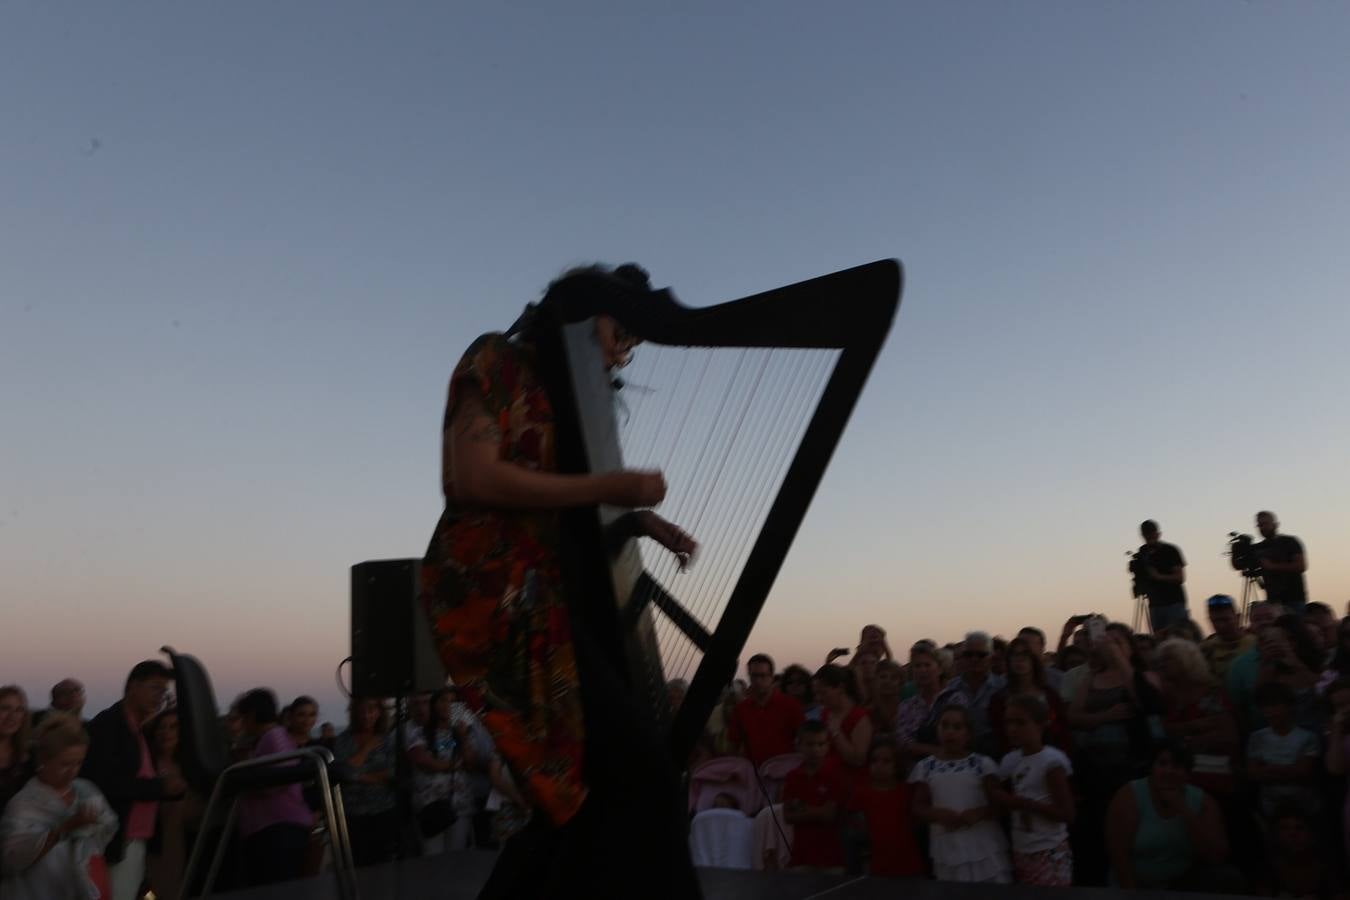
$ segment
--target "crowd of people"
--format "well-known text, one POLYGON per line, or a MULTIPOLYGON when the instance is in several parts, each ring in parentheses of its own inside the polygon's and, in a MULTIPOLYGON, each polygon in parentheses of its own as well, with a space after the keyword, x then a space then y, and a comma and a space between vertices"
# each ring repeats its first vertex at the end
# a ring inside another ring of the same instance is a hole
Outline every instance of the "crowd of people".
MULTIPOLYGON (((1244 610, 1226 594, 1206 600, 1207 638, 1184 600, 1184 559, 1147 521, 1136 573, 1150 587, 1148 632, 1092 614, 1069 617, 1053 648, 1033 625, 1007 640, 974 630, 953 644, 919 639, 900 659, 880 626, 863 627, 857 647, 832 649, 814 669, 755 654, 711 717, 687 768, 695 785, 717 787, 715 772, 732 773, 705 805, 691 788, 691 846, 698 857, 699 817, 768 816, 778 839, 752 851, 751 866, 979 882, 1187 889, 1328 900, 1342 896, 1350 839, 1350 803, 1346 781, 1350 739, 1350 621, 1302 592, 1303 551, 1266 512, 1257 517, 1268 547, 1280 546, 1283 560, 1253 555, 1267 571, 1267 599, 1244 610), (737 786, 731 761, 758 774, 737 786), (1296 578, 1269 580, 1281 567, 1296 578)), ((6 900, 178 897, 207 800, 185 774, 171 668, 150 660, 131 668, 120 700, 86 721, 84 687, 73 678, 54 685, 47 709, 32 710, 20 687, 0 687, 0 895, 6 900)), ((513 772, 477 709, 448 687, 395 705, 390 699, 353 698, 344 730, 319 721, 319 703, 304 695, 281 707, 273 691, 260 687, 237 697, 219 724, 219 740, 236 762, 320 744, 335 757, 355 862, 364 867, 411 854, 500 845, 538 815, 534 784, 513 772)), ((317 788, 298 784, 243 796, 223 878, 225 884, 262 885, 316 873, 329 864, 317 788)), ((672 708, 683 703, 684 683, 668 684, 672 708)))
MULTIPOLYGON (((760 814, 777 820, 753 865, 931 877, 952 881, 1196 890, 1284 897, 1341 897, 1350 849, 1347 755, 1350 751, 1350 621, 1323 604, 1252 603, 1245 625, 1234 598, 1218 594, 1205 601, 1210 637, 1186 614, 1150 634, 1093 614, 1070 617, 1052 648, 1039 628, 1026 626, 1009 641, 974 630, 957 643, 915 642, 904 660, 894 655, 881 627, 866 626, 855 650, 835 649, 814 673, 794 664, 779 672, 767 654, 749 658, 745 680, 728 691, 690 767, 717 771, 721 757, 742 755, 763 772, 774 758, 798 761, 777 789, 758 779, 760 814)), ((724 817, 737 800, 729 789, 703 815, 724 817)), ((679 704, 684 684, 672 682, 671 702, 679 704)))
MULTIPOLYGON (((1291 613, 1276 603, 1255 603, 1244 627, 1234 599, 1219 594, 1205 603, 1211 636, 1186 617, 1152 634, 1087 614, 1068 619, 1054 648, 1034 626, 1006 641, 975 631, 957 643, 915 642, 904 660, 896 658, 881 627, 865 627, 855 650, 834 649, 815 672, 756 654, 712 718, 689 769, 694 772, 724 756, 744 756, 755 766, 798 753, 771 810, 792 833, 786 865, 880 875, 928 875, 945 880, 1188 888, 1298 897, 1339 897, 1347 854, 1347 758, 1350 742, 1350 622, 1318 602, 1291 613)), ((111 900, 177 896, 205 803, 184 778, 170 668, 150 660, 131 669, 120 701, 85 721, 83 686, 71 678, 54 685, 46 710, 30 710, 22 689, 0 687, 0 877, 6 899, 81 897, 91 885, 111 900)), ((450 688, 408 700, 401 738, 391 726, 392 704, 380 699, 354 699, 345 730, 318 721, 318 703, 302 695, 283 708, 270 690, 259 688, 240 696, 219 723, 235 760, 321 744, 337 758, 354 855, 361 866, 409 853, 496 845, 528 819, 528 809, 481 722, 450 688)), ((226 879, 262 885, 317 872, 325 864, 318 796, 298 785, 243 799, 226 879)), ((671 683, 672 704, 680 704, 682 684, 671 683)), ((736 803, 719 796, 719 813, 736 803)))
MULTIPOLYGON (((0 896, 7 900, 132 900, 180 897, 189 853, 202 828, 207 799, 185 778, 171 668, 148 660, 131 669, 120 701, 86 721, 84 687, 70 678, 53 687, 49 708, 31 711, 24 691, 15 685, 0 687, 0 896)), ((402 708, 403 728, 396 734, 392 700, 353 699, 346 729, 319 722, 319 703, 304 695, 282 708, 272 690, 260 687, 238 697, 218 723, 219 737, 231 760, 240 761, 320 745, 333 752, 342 789, 346 821, 357 866, 372 865, 409 854, 430 854, 472 846, 491 847, 522 824, 528 807, 504 767, 484 726, 450 688, 410 698, 402 708)), ((227 860, 217 887, 264 885, 314 874, 331 864, 317 785, 297 784, 241 795, 235 834, 227 835, 227 860)))

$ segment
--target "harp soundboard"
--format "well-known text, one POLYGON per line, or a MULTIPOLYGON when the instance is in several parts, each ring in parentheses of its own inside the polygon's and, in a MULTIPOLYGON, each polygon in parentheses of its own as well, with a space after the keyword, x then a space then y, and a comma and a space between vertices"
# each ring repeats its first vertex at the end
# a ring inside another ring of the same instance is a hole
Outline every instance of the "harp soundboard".
POLYGON ((738 661, 889 331, 900 301, 902 269, 897 260, 883 260, 714 306, 687 308, 666 291, 636 292, 603 275, 576 275, 557 282, 540 308, 539 348, 541 368, 554 410, 559 470, 578 473, 657 467, 665 472, 669 493, 657 512, 695 536, 701 550, 686 572, 663 547, 622 536, 625 511, 602 506, 564 513, 564 581, 575 615, 584 623, 669 738, 674 760, 687 760, 724 691, 735 677, 738 661), (631 366, 616 374, 605 370, 592 319, 607 314, 643 341, 631 366), (679 677, 690 683, 679 710, 669 710, 666 682, 679 677))

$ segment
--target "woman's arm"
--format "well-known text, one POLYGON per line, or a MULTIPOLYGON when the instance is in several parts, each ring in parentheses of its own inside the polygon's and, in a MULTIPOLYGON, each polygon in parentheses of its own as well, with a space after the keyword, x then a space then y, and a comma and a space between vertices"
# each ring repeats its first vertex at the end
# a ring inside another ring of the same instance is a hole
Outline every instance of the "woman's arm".
POLYGON ((73 815, 46 831, 45 835, 39 835, 29 832, 6 835, 3 857, 5 871, 16 873, 25 871, 35 865, 72 832, 88 826, 100 824, 101 810, 92 805, 81 805, 73 815), (36 839, 42 837, 41 843, 36 839))
POLYGON ((1069 724, 1075 729, 1087 731, 1105 723, 1128 720, 1132 715, 1132 711, 1128 704, 1121 703, 1097 712, 1087 712, 1086 707, 1087 698, 1090 692, 1093 675, 1089 674, 1081 680, 1073 702, 1069 710, 1069 724))
POLYGON ((442 773, 450 771, 452 767, 449 760, 441 760, 434 756, 424 744, 420 744, 407 751, 408 758, 419 771, 430 773, 442 773))
POLYGON ((362 765, 368 765, 372 767, 357 776, 357 781, 367 784, 378 786, 385 786, 392 782, 394 775, 393 755, 382 752, 383 746, 382 740, 368 750, 367 756, 362 765))
POLYGON ((1131 784, 1127 783, 1118 790, 1109 807, 1105 821, 1107 850, 1120 888, 1136 889, 1137 881, 1132 865, 1132 847, 1138 826, 1138 811, 1133 797, 1131 784))
POLYGON ((871 743, 873 735, 873 728, 870 717, 864 717, 856 723, 850 735, 844 735, 841 728, 832 732, 832 741, 836 750, 847 764, 851 766, 863 766, 866 762, 868 749, 871 743))
POLYGON ((450 424, 450 478, 447 487, 454 500, 487 508, 558 509, 604 503, 624 507, 643 507, 656 505, 665 497, 665 483, 660 473, 623 471, 583 475, 569 475, 536 471, 499 458, 501 429, 478 401, 468 400, 457 405, 450 424))

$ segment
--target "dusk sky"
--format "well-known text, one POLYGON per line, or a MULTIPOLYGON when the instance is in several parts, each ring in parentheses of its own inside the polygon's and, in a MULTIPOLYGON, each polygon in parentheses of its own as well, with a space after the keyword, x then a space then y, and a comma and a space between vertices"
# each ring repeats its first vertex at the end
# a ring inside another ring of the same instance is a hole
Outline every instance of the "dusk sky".
POLYGON ((223 701, 256 684, 319 696, 325 718, 342 720, 333 671, 348 651, 349 566, 364 559, 421 555, 439 513, 439 425, 449 371, 477 334, 505 328, 559 270, 580 262, 637 260, 693 306, 728 299, 880 258, 901 258, 908 278, 899 319, 748 649, 815 666, 870 621, 886 626, 897 651, 925 635, 950 641, 971 627, 1007 634, 1030 622, 1055 634, 1067 615, 1095 610, 1129 620, 1125 554, 1148 516, 1188 555, 1190 607, 1241 586, 1222 554, 1226 535, 1269 507, 1308 548, 1310 596, 1343 610, 1350 595, 1346 284, 1350 284, 1350 7, 1339 3, 1074 2, 443 4, 439 3, 7 4, 0 16, 0 571, 0 683, 20 682, 37 708, 60 676, 83 678, 93 711, 115 700, 128 667, 170 643, 207 663, 223 701))

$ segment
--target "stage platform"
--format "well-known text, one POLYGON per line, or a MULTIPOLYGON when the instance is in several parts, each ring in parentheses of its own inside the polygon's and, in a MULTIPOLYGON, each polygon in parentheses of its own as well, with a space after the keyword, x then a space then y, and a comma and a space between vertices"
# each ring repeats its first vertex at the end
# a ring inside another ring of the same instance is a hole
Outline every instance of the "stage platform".
MULTIPOLYGON (((883 900, 1044 900, 1046 889, 1021 886, 981 886, 908 879, 852 878, 814 873, 782 872, 772 873, 706 869, 700 871, 705 900, 883 900)), ((468 851, 408 860, 359 871, 361 900, 473 900, 495 862, 495 853, 468 851)), ((337 900, 336 884, 331 873, 320 878, 216 895, 231 900, 337 900)), ((1053 891, 1059 900, 1121 900, 1121 891, 1095 888, 1072 888, 1053 891)), ((1153 892, 1129 892, 1132 900, 1150 898, 1197 900, 1208 895, 1153 892)), ((631 897, 638 900, 645 895, 640 885, 635 885, 631 897)))

